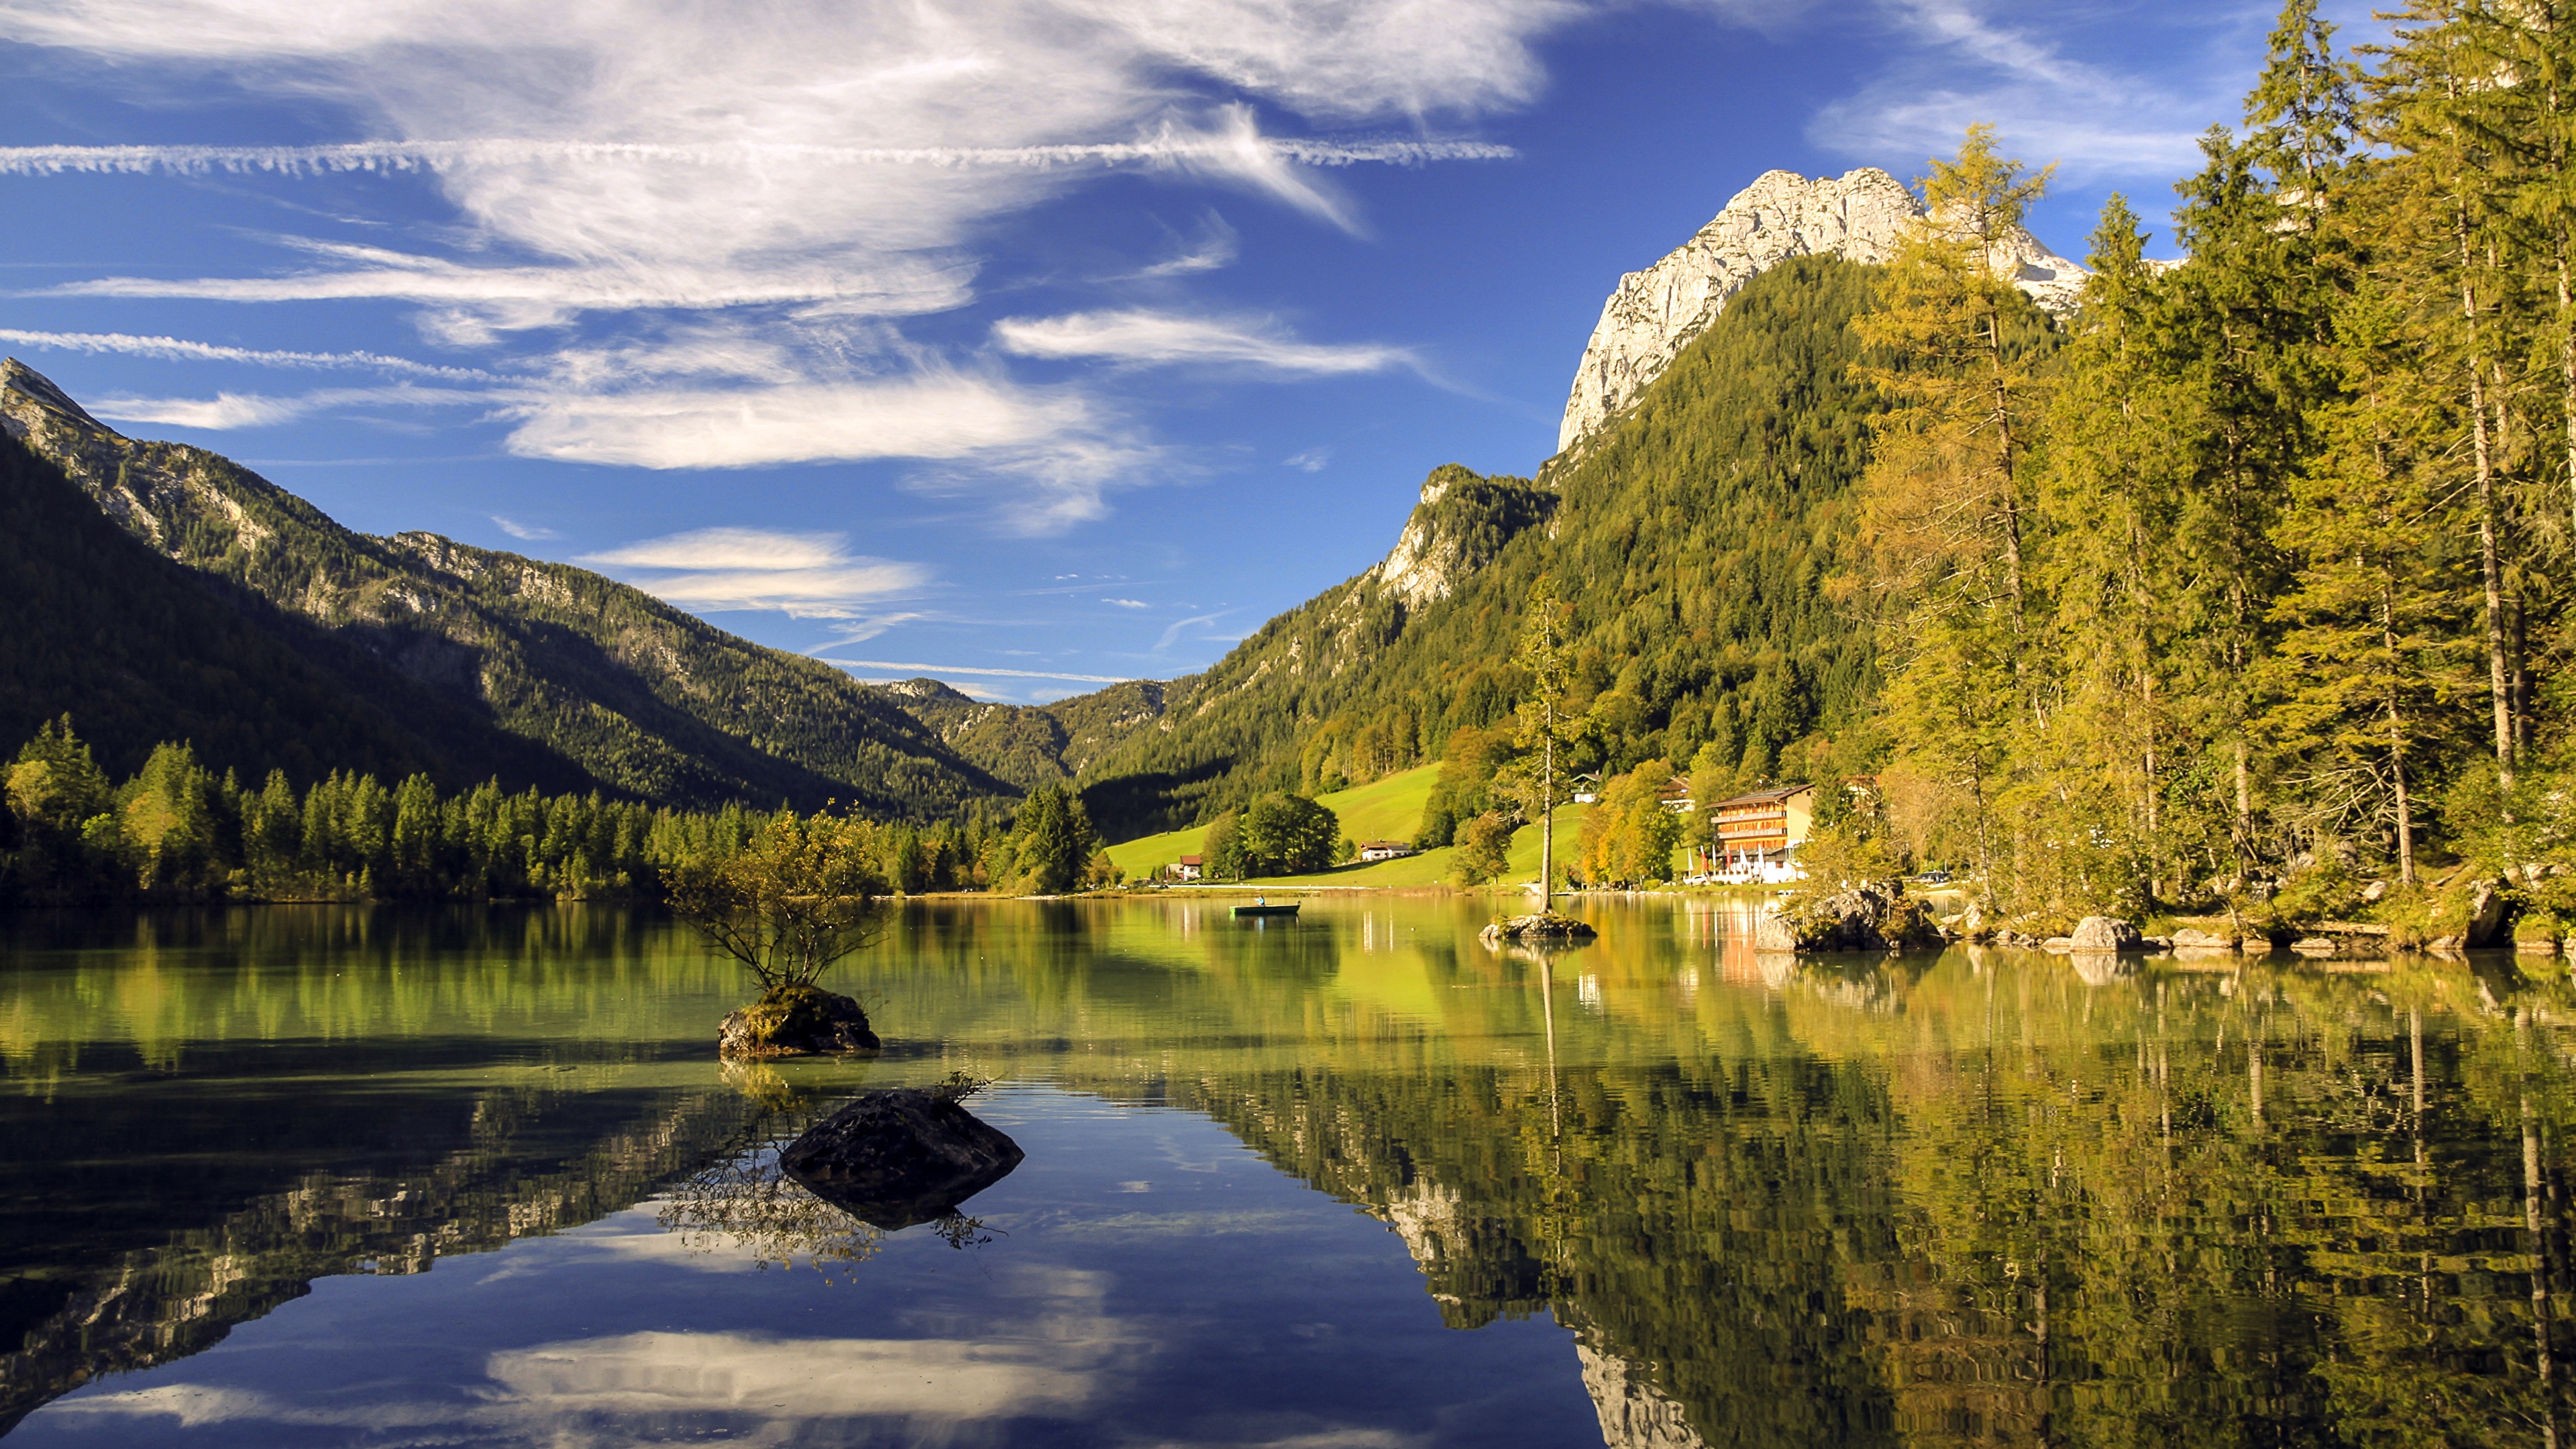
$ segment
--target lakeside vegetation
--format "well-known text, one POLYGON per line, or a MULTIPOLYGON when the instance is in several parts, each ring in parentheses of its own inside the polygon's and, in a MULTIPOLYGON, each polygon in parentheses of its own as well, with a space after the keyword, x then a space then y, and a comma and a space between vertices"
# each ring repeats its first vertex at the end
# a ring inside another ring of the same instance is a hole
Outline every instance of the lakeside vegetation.
MULTIPOLYGON (((187 743, 163 743, 129 779, 112 780, 65 718, 48 724, 23 746, 5 772, 6 809, 0 811, 0 903, 443 900, 663 900, 673 883, 717 870, 795 812, 731 805, 715 811, 683 811, 588 793, 507 792, 494 782, 444 792, 426 773, 388 785, 369 774, 335 771, 299 788, 282 770, 255 784, 205 766, 187 743)), ((1116 879, 1077 796, 1045 785, 1011 817, 983 808, 926 827, 826 812, 811 817, 814 829, 828 825, 836 878, 855 896, 975 889, 1053 893, 1116 879)))

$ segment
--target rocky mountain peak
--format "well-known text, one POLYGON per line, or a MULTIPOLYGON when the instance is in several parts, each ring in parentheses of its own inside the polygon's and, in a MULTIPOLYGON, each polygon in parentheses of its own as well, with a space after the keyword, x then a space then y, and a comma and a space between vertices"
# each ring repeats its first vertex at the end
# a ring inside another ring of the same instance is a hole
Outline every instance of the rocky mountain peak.
POLYGON ((14 358, 0 359, 0 430, 22 441, 48 424, 65 424, 114 436, 49 379, 14 358))
MULTIPOLYGON (((1890 259, 1904 230, 1925 213, 1912 190, 1881 168, 1863 167, 1832 178, 1808 178, 1786 170, 1767 171, 1739 193, 1691 239, 1646 270, 1626 274, 1607 300, 1574 379, 1560 430, 1559 450, 1570 449, 1649 386, 1753 276, 1790 257, 1827 254, 1870 265, 1890 259)), ((2071 311, 2085 272, 2018 228, 2015 235, 1993 248, 1989 263, 2052 313, 2071 311)))

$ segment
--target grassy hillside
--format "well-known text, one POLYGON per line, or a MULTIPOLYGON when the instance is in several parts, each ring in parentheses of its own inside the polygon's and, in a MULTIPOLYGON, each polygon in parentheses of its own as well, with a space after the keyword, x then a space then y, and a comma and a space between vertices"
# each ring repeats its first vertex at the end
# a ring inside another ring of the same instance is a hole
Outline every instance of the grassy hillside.
POLYGON ((1499 720, 1521 687, 1508 663, 1531 588, 1545 574, 1575 610, 1578 699, 1606 724, 1598 764, 1620 770, 1657 755, 1686 763, 1702 745, 1775 763, 1792 747, 1864 713, 1878 682, 1860 622, 1825 596, 1853 538, 1849 492, 1865 466, 1875 397, 1853 371, 1858 346, 1849 323, 1870 305, 1871 269, 1829 258, 1803 258, 1758 276, 1629 412, 1542 472, 1537 486, 1442 470, 1406 530, 1428 563, 1396 574, 1374 569, 1275 619, 1206 673, 1169 686, 1166 729, 1138 733, 1082 777, 1093 816, 1114 833, 1195 823, 1270 789, 1313 789, 1345 778, 1369 780, 1435 757, 1452 729, 1499 720))
MULTIPOLYGON (((1246 882, 1246 887, 1356 887, 1392 889, 1451 885, 1455 848, 1445 847, 1389 861, 1350 864, 1317 874, 1246 882)), ((1409 806, 1416 820, 1436 769, 1426 768, 1318 799, 1344 818, 1346 832, 1352 820, 1391 820, 1409 806)), ((1123 873, 1133 875, 1199 851, 1206 829, 1193 827, 1108 847, 1123 873)), ((1540 832, 1535 824, 1522 826, 1513 839, 1507 883, 1532 883, 1539 876, 1540 832)), ((1589 806, 1566 804, 1555 813, 1559 861, 1569 857, 1589 806)))
MULTIPOLYGON (((380 702, 401 714, 444 774, 495 772, 510 784, 594 785, 620 795, 678 805, 850 803, 879 816, 927 818, 1017 792, 948 748, 919 720, 830 666, 733 637, 638 590, 583 570, 464 545, 425 532, 374 538, 346 530, 306 502, 211 452, 126 438, 99 424, 44 378, 12 360, 0 365, 0 416, 8 430, 150 551, 267 605, 293 623, 298 647, 311 638, 405 684, 380 702), (543 776, 482 746, 493 733, 515 737, 527 757, 576 777, 543 776)), ((81 680, 59 675, 44 684, 11 682, 7 708, 18 713, 88 715, 103 697, 81 680)), ((333 765, 359 746, 315 745, 333 765)))

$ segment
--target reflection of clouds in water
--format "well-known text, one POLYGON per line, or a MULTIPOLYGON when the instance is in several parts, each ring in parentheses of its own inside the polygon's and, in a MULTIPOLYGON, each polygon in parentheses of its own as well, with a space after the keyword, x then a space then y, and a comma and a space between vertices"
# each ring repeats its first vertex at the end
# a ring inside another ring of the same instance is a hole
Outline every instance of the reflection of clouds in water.
POLYGON ((1290 1211, 1242 1211, 1154 1213, 1128 1213, 1050 1225, 1049 1236, 1094 1241, 1182 1236, 1194 1238, 1250 1234, 1310 1232, 1312 1219, 1290 1211))
POLYGON ((646 1333, 573 1341, 492 1356, 488 1374, 507 1393, 551 1416, 653 1416, 717 1412, 771 1420, 865 1417, 981 1418, 1070 1412, 1081 1407, 1094 1391, 1095 1344, 1037 1341, 777 1339, 753 1334, 646 1333))
MULTIPOLYGON (((563 1340, 493 1352, 482 1361, 483 1382, 451 1384, 400 1377, 345 1386, 343 1399, 184 1383, 64 1398, 42 1411, 74 1430, 121 1443, 145 1443, 182 1429, 231 1426, 237 1438, 260 1427, 344 1430, 389 1449, 461 1443, 542 1445, 557 1449, 712 1436, 749 1443, 801 1442, 815 1420, 900 1419, 907 1437, 945 1439, 938 1426, 991 1419, 1077 1416, 1105 1397, 1104 1377, 1153 1347, 1141 1329, 1106 1313, 1111 1274, 1004 1264, 989 1275, 1003 1294, 995 1314, 940 1313, 921 1338, 784 1337, 742 1332, 643 1332, 563 1340)), ((538 1274, 558 1274, 570 1261, 605 1257, 694 1270, 750 1271, 753 1254, 693 1251, 656 1224, 650 1204, 546 1243, 538 1274)), ((519 1276, 508 1268, 478 1282, 519 1276)))

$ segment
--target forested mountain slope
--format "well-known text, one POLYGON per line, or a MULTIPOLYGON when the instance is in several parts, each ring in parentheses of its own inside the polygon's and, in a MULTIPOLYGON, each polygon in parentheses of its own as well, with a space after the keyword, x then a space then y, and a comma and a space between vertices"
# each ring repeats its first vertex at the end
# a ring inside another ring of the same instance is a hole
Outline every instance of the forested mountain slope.
POLYGON ((1113 838, 1183 825, 1273 789, 1328 789, 1437 756, 1450 731, 1500 721, 1522 685, 1507 662, 1533 586, 1545 574, 1575 611, 1580 703, 1603 727, 1602 763, 1619 768, 1658 755, 1686 763, 1705 743, 1761 763, 1864 712, 1877 683, 1864 625, 1828 600, 1825 582, 1846 560, 1853 531, 1849 496, 1866 463, 1876 395, 1852 370, 1858 345, 1848 324, 1868 307, 1873 269, 1826 256, 1792 259, 1755 278, 1641 398, 1578 456, 1556 460, 1536 483, 1439 469, 1389 560, 1272 621, 1207 672, 1169 685, 1162 720, 1113 749, 1084 775, 1086 803, 1113 838))
MULTIPOLYGON (((0 427, 20 445, 72 484, 148 550, 242 596, 235 615, 270 645, 237 644, 248 695, 265 694, 271 677, 309 685, 318 703, 298 725, 236 729, 239 759, 200 736, 207 759, 246 768, 316 755, 318 765, 424 769, 455 782, 497 774, 508 784, 572 788, 586 779, 611 792, 672 805, 843 801, 884 817, 940 816, 971 800, 1016 793, 951 750, 915 718, 829 665, 752 644, 601 575, 414 532, 381 539, 346 530, 304 501, 216 455, 188 446, 130 440, 99 424, 44 378, 12 361, 0 364, 0 427), (318 674, 273 666, 285 650, 318 674), (403 725, 368 726, 369 712, 403 725)), ((0 715, 31 720, 67 711, 117 759, 135 746, 124 734, 191 735, 189 709, 127 681, 101 657, 11 673, 0 715), (124 720, 111 740, 93 714, 124 720)), ((123 671, 148 681, 153 662, 193 651, 151 652, 152 626, 124 594, 64 587, 47 597, 88 600, 14 650, 56 652, 85 625, 135 661, 123 671)), ((194 685, 208 729, 264 717, 215 684, 194 685)), ((44 538, 19 544, 30 556, 47 551, 44 538)))
POLYGON ((870 687, 934 730, 942 743, 987 772, 1023 789, 1072 779, 1112 747, 1160 718, 1163 712, 1165 685, 1156 681, 1131 681, 1045 705, 1025 706, 978 701, 940 681, 924 677, 870 687))
POLYGON ((557 790, 587 788, 588 776, 570 759, 498 728, 486 714, 415 682, 369 653, 306 627, 256 594, 163 558, 112 522, 54 466, 0 435, 0 680, 0 737, 13 749, 50 717, 68 711, 111 774, 130 775, 163 739, 193 740, 202 757, 255 779, 276 768, 307 781, 344 768, 393 779, 425 771, 454 786, 494 776, 557 790))

